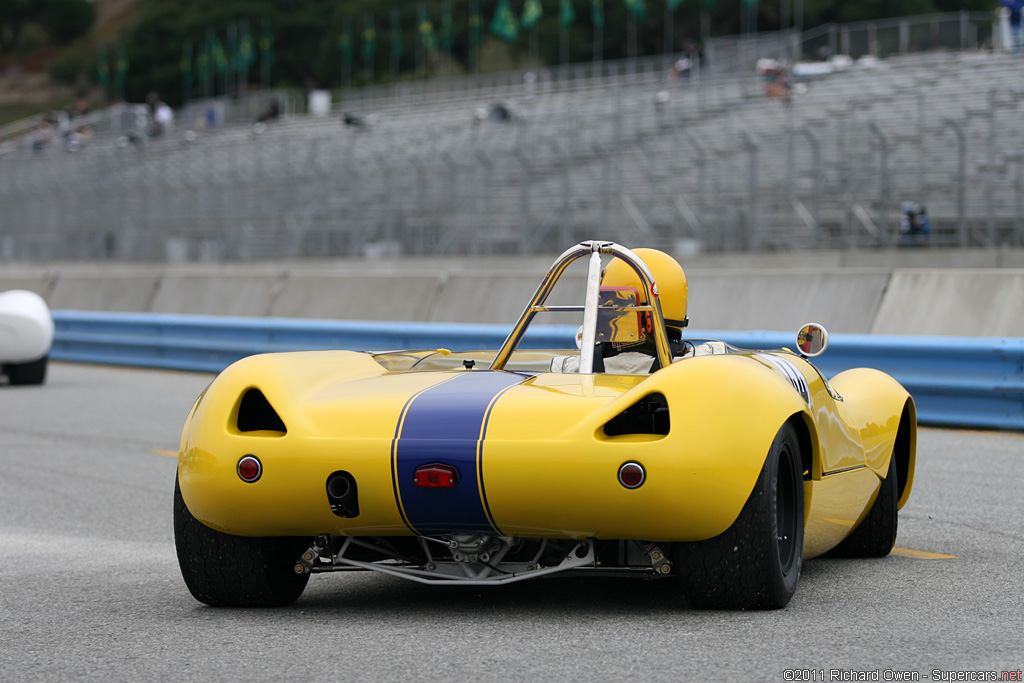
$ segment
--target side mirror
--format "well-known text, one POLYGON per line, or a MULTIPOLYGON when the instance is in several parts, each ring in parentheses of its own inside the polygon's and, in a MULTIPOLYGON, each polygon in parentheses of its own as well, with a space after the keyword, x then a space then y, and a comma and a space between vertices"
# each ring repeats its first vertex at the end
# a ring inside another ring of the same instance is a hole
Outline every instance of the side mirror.
POLYGON ((802 355, 806 357, 815 357, 821 355, 828 347, 828 334, 826 329, 821 325, 814 323, 808 323, 803 326, 796 335, 796 343, 802 355))

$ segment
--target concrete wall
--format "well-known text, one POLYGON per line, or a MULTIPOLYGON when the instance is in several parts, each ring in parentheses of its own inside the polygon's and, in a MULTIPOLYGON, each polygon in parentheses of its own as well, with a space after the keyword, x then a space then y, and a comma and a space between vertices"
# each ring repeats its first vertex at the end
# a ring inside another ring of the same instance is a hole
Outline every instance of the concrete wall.
POLYGON ((922 270, 901 270, 893 273, 889 287, 878 311, 871 332, 879 334, 913 334, 967 336, 1024 337, 1024 269, 995 271, 958 270, 952 271, 922 270))
POLYGON ((689 298, 688 314, 693 328, 716 330, 795 330, 809 322, 821 323, 830 331, 842 333, 870 333, 890 278, 890 271, 878 269, 767 270, 707 271, 693 269, 688 272, 689 298))
MULTIPOLYGON (((0 290, 29 289, 43 295, 54 309, 91 310, 392 321, 514 323, 554 257, 494 258, 484 259, 392 260, 242 265, 120 266, 110 271, 97 264, 76 264, 0 269, 0 290)), ((872 261, 869 254, 833 253, 816 254, 744 255, 730 261, 707 256, 681 258, 689 279, 691 328, 697 330, 794 330, 806 322, 819 322, 833 332, 970 336, 1024 336, 1024 269, 993 265, 1014 262, 1019 252, 1010 250, 1001 255, 996 252, 964 252, 960 265, 987 262, 985 268, 951 267, 912 268, 885 264, 905 254, 921 262, 914 252, 879 252, 871 265, 849 265, 872 261)), ((548 303, 575 303, 582 300, 584 269, 583 260, 572 266, 548 303)), ((576 316, 539 318, 543 322, 575 324, 576 316)), ((952 252, 939 252, 943 265, 952 252)))

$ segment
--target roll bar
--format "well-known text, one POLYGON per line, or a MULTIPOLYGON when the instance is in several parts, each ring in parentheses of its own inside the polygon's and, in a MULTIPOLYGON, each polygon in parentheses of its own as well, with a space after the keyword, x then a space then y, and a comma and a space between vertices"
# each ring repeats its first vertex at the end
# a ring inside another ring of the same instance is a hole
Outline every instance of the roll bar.
POLYGON ((490 370, 502 370, 537 312, 584 312, 579 370, 582 375, 592 373, 597 330, 598 309, 621 311, 650 312, 653 318, 653 332, 656 350, 661 367, 668 367, 672 362, 670 348, 656 283, 650 270, 644 262, 632 251, 613 242, 592 240, 582 242, 567 250, 554 262, 519 319, 502 345, 490 366, 490 370), (634 270, 648 295, 648 305, 600 307, 599 298, 602 268, 601 255, 609 255, 623 260, 634 270), (584 306, 546 306, 545 301, 570 263, 589 254, 589 263, 584 306))

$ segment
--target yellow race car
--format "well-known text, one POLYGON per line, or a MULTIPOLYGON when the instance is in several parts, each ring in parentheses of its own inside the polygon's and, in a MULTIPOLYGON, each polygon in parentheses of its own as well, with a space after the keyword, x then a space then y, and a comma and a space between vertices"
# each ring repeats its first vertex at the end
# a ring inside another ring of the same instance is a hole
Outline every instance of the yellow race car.
POLYGON ((912 396, 890 376, 872 369, 852 369, 827 380, 808 360, 827 348, 826 330, 812 323, 799 332, 794 350, 740 350, 718 341, 685 339, 687 284, 682 268, 663 252, 594 241, 572 247, 557 259, 499 350, 451 353, 444 350, 374 353, 336 350, 266 354, 245 358, 223 371, 196 401, 182 430, 173 519, 177 554, 186 585, 198 601, 220 606, 279 606, 296 601, 312 573, 371 570, 424 583, 481 586, 558 575, 649 577, 676 581, 686 602, 700 608, 780 608, 794 595, 803 560, 818 555, 885 556, 895 544, 898 510, 910 495, 915 464, 916 416, 912 396), (582 317, 576 348, 546 351, 521 348, 524 332, 535 318, 553 315, 582 317), (582 306, 547 303, 554 285, 577 258, 587 263, 582 306))

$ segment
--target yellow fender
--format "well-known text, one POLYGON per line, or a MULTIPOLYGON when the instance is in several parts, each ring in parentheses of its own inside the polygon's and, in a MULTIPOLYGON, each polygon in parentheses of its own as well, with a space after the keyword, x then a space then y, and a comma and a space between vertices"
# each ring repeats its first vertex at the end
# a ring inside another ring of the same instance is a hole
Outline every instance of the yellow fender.
POLYGON ((870 368, 855 368, 837 374, 831 381, 831 385, 840 395, 856 397, 856 401, 846 400, 841 404, 844 416, 859 432, 865 453, 865 463, 880 479, 885 477, 888 470, 890 457, 897 457, 897 468, 900 474, 900 509, 904 505, 912 489, 916 460, 916 408, 912 397, 902 385, 886 373, 870 368))

